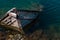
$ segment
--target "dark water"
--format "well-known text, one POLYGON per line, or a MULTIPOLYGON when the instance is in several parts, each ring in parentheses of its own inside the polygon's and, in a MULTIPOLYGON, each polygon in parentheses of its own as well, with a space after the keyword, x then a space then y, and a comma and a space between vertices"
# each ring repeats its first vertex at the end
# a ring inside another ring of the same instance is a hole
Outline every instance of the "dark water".
POLYGON ((0 15, 7 11, 8 10, 13 7, 16 7, 20 9, 22 8, 25 9, 30 7, 31 5, 31 3, 38 3, 44 6, 44 8, 42 12, 40 14, 39 22, 38 22, 34 25, 30 28, 32 29, 28 29, 31 31, 37 29, 38 28, 42 29, 40 28, 44 29, 48 29, 52 28, 56 31, 59 32, 60 30, 60 0, 0 0, 0 10, 3 10, 5 12, 1 12, 0 15))

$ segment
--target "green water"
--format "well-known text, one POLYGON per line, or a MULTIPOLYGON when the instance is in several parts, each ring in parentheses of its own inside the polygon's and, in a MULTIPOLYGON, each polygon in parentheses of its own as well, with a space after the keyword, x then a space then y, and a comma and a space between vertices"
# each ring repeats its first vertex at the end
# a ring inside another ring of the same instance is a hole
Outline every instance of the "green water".
MULTIPOLYGON (((44 8, 42 12, 41 14, 40 12, 40 19, 39 17, 40 21, 36 23, 35 28, 36 29, 38 25, 38 28, 46 29, 50 29, 53 30, 54 28, 54 31, 59 32, 60 32, 60 0, 0 0, 0 14, 2 18, 3 13, 4 15, 6 11, 7 12, 10 8, 15 7, 17 7, 19 9, 27 9, 31 7, 31 4, 36 3, 38 3, 44 6, 44 8)), ((34 30, 34 27, 31 28, 34 30)), ((31 29, 30 28, 30 30, 31 30, 31 29)))

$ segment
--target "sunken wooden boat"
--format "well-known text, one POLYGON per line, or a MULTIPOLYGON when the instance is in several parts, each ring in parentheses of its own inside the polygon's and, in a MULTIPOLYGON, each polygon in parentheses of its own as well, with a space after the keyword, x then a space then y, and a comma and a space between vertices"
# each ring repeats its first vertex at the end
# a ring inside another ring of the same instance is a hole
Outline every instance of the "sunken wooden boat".
MULTIPOLYGON (((8 15, 8 13, 11 14, 10 13, 14 8, 10 9, 0 20, 0 26, 4 27, 4 28, 17 31, 21 33, 23 29, 22 28, 20 20, 15 18, 10 15, 8 15), (11 22, 11 18, 13 18, 13 21, 12 19, 13 22, 11 22), (13 25, 14 23, 14 27, 13 25)), ((26 10, 20 9, 22 10, 16 10, 19 12, 32 12, 30 13, 34 12, 37 12, 38 13, 42 11, 36 10, 26 10)))

